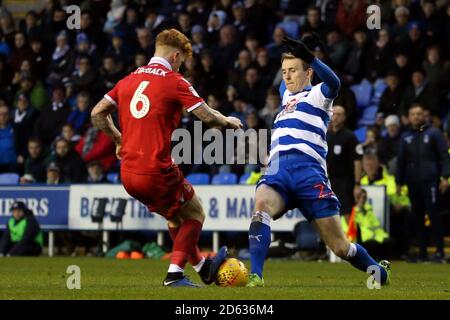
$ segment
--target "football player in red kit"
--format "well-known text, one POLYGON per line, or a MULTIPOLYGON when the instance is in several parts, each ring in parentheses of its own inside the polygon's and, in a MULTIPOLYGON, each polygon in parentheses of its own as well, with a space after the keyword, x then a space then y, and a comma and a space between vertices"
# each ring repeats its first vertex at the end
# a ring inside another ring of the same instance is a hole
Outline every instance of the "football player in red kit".
POLYGON ((204 212, 191 184, 187 181, 171 157, 171 135, 178 126, 183 110, 190 112, 210 126, 225 127, 236 129, 242 128, 241 120, 233 117, 226 117, 209 107, 190 84, 177 72, 186 58, 192 56, 192 47, 186 36, 174 29, 163 31, 157 36, 155 54, 147 66, 140 67, 117 83, 115 87, 100 100, 94 108, 91 115, 94 126, 104 131, 117 144, 116 153, 121 162, 121 176, 124 187, 129 194, 145 205, 150 211, 158 213, 168 220, 169 233, 174 243, 171 261, 163 286, 197 286, 184 276, 184 268, 188 260, 199 274, 203 282, 207 284, 214 282, 219 267, 228 254, 226 247, 222 247, 214 258, 205 259, 200 254, 197 244, 205 217, 204 212), (111 115, 118 108, 120 131, 114 125, 111 115))

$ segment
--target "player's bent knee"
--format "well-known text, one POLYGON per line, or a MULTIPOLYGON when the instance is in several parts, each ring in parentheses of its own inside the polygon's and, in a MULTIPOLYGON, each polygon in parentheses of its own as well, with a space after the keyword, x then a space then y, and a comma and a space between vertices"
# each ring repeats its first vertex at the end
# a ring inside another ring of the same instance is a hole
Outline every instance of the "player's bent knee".
POLYGON ((262 211, 260 212, 265 212, 271 216, 272 218, 276 213, 274 207, 267 199, 257 199, 255 202, 255 212, 262 211))
POLYGON ((331 246, 330 247, 330 248, 336 256, 340 257, 340 258, 344 259, 347 257, 349 249, 349 243, 343 241, 339 241, 339 242, 331 246))
POLYGON ((195 196, 184 205, 180 213, 180 217, 184 219, 193 219, 203 223, 205 219, 205 214, 200 202, 198 198, 195 196))

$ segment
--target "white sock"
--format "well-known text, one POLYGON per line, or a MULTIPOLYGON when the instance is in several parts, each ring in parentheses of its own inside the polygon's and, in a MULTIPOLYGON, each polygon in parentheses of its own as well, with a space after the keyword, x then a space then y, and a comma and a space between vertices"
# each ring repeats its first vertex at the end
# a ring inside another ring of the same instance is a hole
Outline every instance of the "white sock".
POLYGON ((347 252, 347 257, 350 258, 355 256, 357 252, 357 248, 355 244, 353 243, 351 243, 349 247, 348 254, 347 252))
POLYGON ((205 260, 205 259, 203 256, 201 260, 197 265, 193 266, 193 267, 196 272, 200 272, 201 269, 204 264, 205 260))
POLYGON ((272 218, 269 214, 263 211, 257 211, 253 214, 252 219, 252 221, 258 221, 268 226, 270 226, 270 225, 272 218))
POLYGON ((175 264, 170 264, 169 266, 168 273, 172 273, 179 272, 183 273, 184 271, 184 269, 183 269, 177 265, 175 264))

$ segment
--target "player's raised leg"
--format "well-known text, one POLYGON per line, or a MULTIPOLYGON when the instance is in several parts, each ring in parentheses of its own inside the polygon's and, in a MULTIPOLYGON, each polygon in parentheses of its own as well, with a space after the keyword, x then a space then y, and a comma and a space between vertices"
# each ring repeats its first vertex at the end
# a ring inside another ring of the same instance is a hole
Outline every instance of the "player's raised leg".
POLYGON ((169 222, 169 232, 174 243, 173 247, 171 263, 170 262, 168 273, 163 285, 180 286, 190 286, 194 285, 184 276, 184 268, 188 260, 194 268, 199 274, 203 282, 207 284, 214 282, 217 271, 220 265, 226 258, 228 251, 226 247, 222 247, 215 257, 206 259, 200 255, 200 251, 198 247, 198 242, 205 217, 204 211, 198 198, 194 195, 192 199, 185 203, 181 209, 179 214, 168 220, 169 222))
POLYGON ((390 268, 389 262, 382 260, 379 265, 361 245, 352 243, 348 241, 343 232, 341 226, 339 216, 337 213, 336 215, 328 217, 316 219, 313 223, 321 238, 330 249, 339 257, 349 262, 356 268, 366 273, 370 266, 376 266, 380 271, 380 281, 382 285, 389 284, 390 268))
POLYGON ((255 208, 249 230, 249 249, 251 257, 251 273, 249 277, 248 287, 253 287, 264 286, 263 275, 262 277, 264 263, 271 240, 271 230, 270 225, 272 218, 277 216, 282 213, 285 207, 285 203, 281 195, 271 187, 265 184, 262 184, 257 188, 255 198, 255 208))

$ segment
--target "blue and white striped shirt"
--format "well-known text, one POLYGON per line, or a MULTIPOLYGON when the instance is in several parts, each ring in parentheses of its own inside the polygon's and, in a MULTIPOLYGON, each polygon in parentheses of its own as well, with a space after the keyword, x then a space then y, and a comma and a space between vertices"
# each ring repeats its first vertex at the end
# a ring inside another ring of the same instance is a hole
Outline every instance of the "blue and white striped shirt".
POLYGON ((311 87, 311 86, 305 88, 300 92, 296 93, 292 93, 287 90, 283 81, 280 86, 280 95, 282 98, 282 110, 277 116, 274 122, 269 159, 269 162, 277 156, 286 154, 299 153, 307 155, 306 159, 311 159, 311 165, 315 164, 319 164, 325 174, 327 173, 326 164, 326 157, 328 149, 326 138, 327 128, 332 116, 332 106, 333 100, 337 95, 340 83, 336 75, 324 64, 316 58, 311 65, 314 70, 324 82, 311 87))

